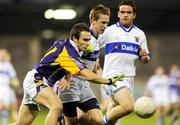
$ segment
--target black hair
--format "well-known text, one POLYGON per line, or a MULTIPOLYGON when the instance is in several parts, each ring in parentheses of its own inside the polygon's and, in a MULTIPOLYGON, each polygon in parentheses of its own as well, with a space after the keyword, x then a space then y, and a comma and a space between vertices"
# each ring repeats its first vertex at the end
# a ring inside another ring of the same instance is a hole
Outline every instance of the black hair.
POLYGON ((123 5, 128 5, 132 7, 133 8, 133 12, 136 13, 136 5, 134 1, 132 0, 123 0, 119 3, 118 8, 123 5))
POLYGON ((89 32, 90 30, 89 31, 89 26, 85 23, 78 23, 74 25, 71 29, 70 34, 70 38, 73 39, 73 37, 77 38, 78 40, 82 31, 86 31, 89 32))

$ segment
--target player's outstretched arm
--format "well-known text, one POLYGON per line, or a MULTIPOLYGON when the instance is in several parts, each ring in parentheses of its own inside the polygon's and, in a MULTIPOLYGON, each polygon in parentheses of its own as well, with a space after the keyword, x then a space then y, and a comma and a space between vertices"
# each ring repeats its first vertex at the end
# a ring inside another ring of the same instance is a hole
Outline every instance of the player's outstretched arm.
POLYGON ((124 75, 122 76, 123 75, 119 75, 115 77, 109 78, 111 79, 106 79, 99 76, 87 69, 84 69, 80 71, 80 75, 82 76, 89 81, 90 81, 97 84, 103 84, 114 85, 115 87, 115 82, 121 79, 121 81, 124 77, 124 75))

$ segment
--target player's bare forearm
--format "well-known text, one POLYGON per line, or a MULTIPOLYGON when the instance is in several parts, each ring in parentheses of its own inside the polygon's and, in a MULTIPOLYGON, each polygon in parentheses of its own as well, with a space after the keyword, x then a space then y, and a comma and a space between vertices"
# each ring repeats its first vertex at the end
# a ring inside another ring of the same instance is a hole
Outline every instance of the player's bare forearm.
POLYGON ((108 79, 103 78, 98 76, 94 73, 87 69, 82 69, 84 70, 80 71, 80 75, 82 76, 89 81, 90 81, 97 84, 109 84, 111 81, 108 79))
POLYGON ((95 74, 89 70, 87 69, 83 69, 85 70, 80 71, 80 75, 82 76, 89 81, 90 81, 97 84, 104 84, 116 86, 116 81, 122 81, 124 79, 125 75, 124 74, 120 74, 116 76, 112 77, 108 79, 103 78, 95 74))

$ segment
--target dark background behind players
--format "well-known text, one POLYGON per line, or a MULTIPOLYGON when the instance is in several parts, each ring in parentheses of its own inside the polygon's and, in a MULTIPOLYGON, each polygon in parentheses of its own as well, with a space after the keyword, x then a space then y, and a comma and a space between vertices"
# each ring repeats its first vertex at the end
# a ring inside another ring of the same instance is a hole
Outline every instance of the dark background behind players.
MULTIPOLYGON (((88 14, 92 6, 96 5, 101 3, 111 8, 111 12, 112 11, 110 24, 118 20, 116 16, 117 12, 116 8, 120 0, 92 0, 49 0, 0 0, 0 28, 1 26, 0 35, 0 47, 8 49, 12 55, 12 61, 16 69, 21 81, 24 77, 25 73, 38 61, 41 55, 55 39, 59 38, 63 38, 67 36, 68 32, 67 32, 74 23, 85 21, 88 22, 88 14), (48 9, 61 9, 59 8, 71 9, 75 10, 77 13, 75 18, 71 20, 44 19, 44 12, 48 9), (61 36, 58 34, 65 34, 61 36)), ((148 65, 138 65, 136 83, 140 83, 140 89, 145 82, 153 71, 156 66, 160 64, 164 66, 168 70, 171 63, 175 63, 180 64, 180 51, 180 45, 179 41, 180 37, 180 24, 179 26, 180 18, 180 0, 145 0, 135 0, 138 10, 136 20, 136 25, 142 29, 146 32, 148 42, 151 53, 152 59, 148 65)))

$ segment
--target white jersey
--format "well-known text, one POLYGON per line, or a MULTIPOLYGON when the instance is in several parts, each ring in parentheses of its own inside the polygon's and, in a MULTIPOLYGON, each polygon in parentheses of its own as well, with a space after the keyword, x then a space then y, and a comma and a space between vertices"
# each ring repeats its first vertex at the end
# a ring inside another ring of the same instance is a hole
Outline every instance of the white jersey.
POLYGON ((16 77, 16 73, 11 63, 9 62, 0 62, 0 86, 3 87, 9 87, 11 82, 11 80, 15 79, 16 77))
POLYGON ((170 83, 168 76, 164 75, 153 75, 148 81, 147 85, 147 89, 150 93, 152 97, 159 106, 162 105, 169 104, 170 100, 169 99, 170 95, 169 94, 169 81, 170 83))
POLYGON ((136 69, 134 63, 139 57, 139 53, 141 48, 145 49, 148 54, 149 52, 147 45, 146 37, 143 31, 138 28, 134 25, 132 25, 129 29, 125 29, 121 24, 119 21, 117 24, 112 25, 106 29, 102 36, 103 37, 103 41, 105 45, 105 59, 103 73, 103 77, 109 77, 107 78, 120 74, 118 73, 123 73, 127 76, 135 76, 135 71, 136 69))
POLYGON ((99 56, 100 52, 100 48, 104 47, 102 46, 104 45, 100 43, 101 36, 97 37, 94 36, 93 32, 91 32, 91 36, 90 45, 93 47, 93 51, 91 52, 84 52, 82 56, 82 59, 83 61, 86 65, 88 69, 92 71, 96 62, 96 61, 99 56))
POLYGON ((9 62, 0 62, 0 101, 1 101, 6 105, 4 106, 9 106, 11 103, 16 101, 16 96, 13 89, 10 86, 11 81, 16 78, 16 73, 11 63, 9 62))

